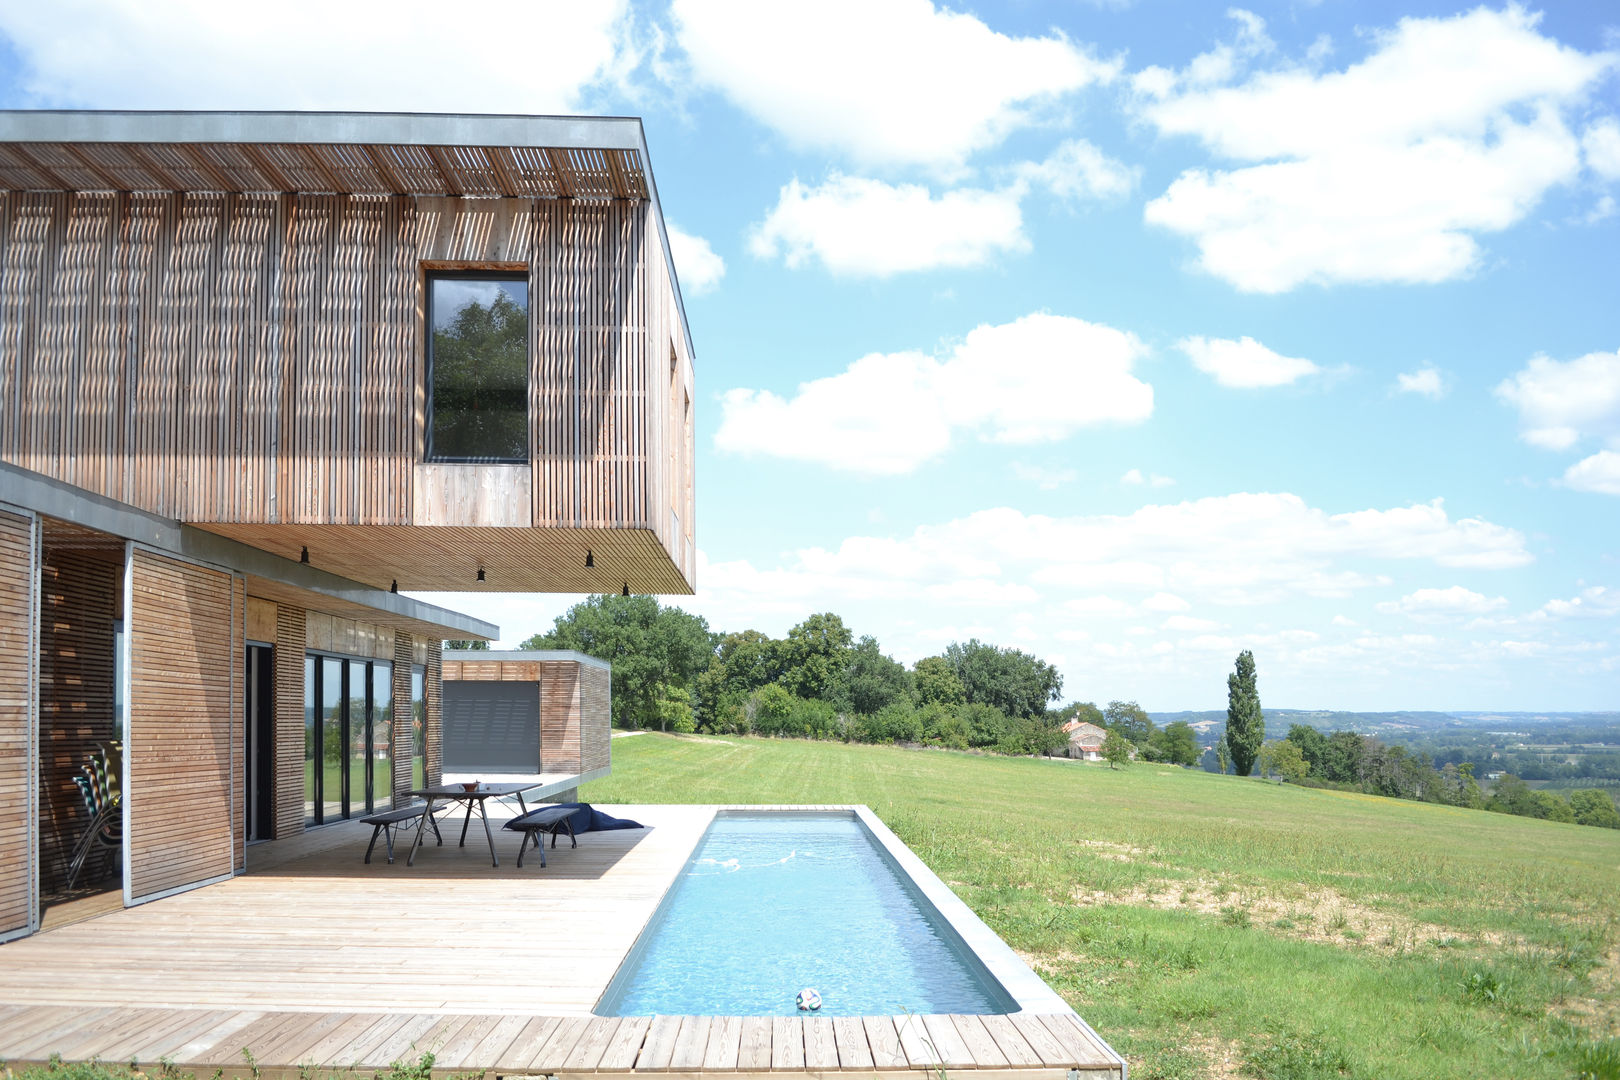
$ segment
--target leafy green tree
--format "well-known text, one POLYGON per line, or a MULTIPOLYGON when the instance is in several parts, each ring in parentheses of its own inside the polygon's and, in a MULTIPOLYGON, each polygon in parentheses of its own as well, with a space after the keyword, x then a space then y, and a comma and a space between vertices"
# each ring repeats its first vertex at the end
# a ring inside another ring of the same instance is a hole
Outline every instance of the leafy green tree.
POLYGON ((469 640, 451 639, 443 641, 443 649, 487 651, 491 648, 489 642, 484 640, 469 640))
POLYGON ((1572 790, 1569 794, 1569 803, 1576 823, 1583 825, 1620 829, 1620 813, 1610 793, 1600 789, 1572 790))
POLYGON ((712 661, 699 676, 695 685, 697 723, 704 729, 741 733, 746 731, 746 721, 741 710, 749 695, 780 677, 779 657, 780 643, 755 629, 725 634, 720 638, 712 661))
POLYGON ((1247 776, 1252 773, 1258 752, 1264 741, 1264 719, 1258 694, 1255 664, 1251 651, 1245 649, 1236 659, 1234 673, 1228 677, 1229 700, 1225 740, 1237 776, 1247 776))
POLYGON ((1296 746, 1312 772, 1321 778, 1325 778, 1324 767, 1327 755, 1327 736, 1311 725, 1297 723, 1290 726, 1286 739, 1296 746))
POLYGON ((1122 765, 1128 765, 1131 759, 1132 745, 1117 729, 1109 728, 1106 734, 1101 749, 1102 756, 1109 764, 1110 770, 1115 769, 1122 765))
POLYGON ((945 660, 963 687, 967 703, 992 706, 1010 717, 1043 717, 1049 702, 1057 698, 1061 691, 1062 679, 1056 669, 1035 657, 1013 648, 999 648, 973 639, 965 643, 952 643, 945 652, 945 660))
POLYGON ((1060 709, 1049 712, 1049 719, 1055 724, 1059 726, 1072 720, 1093 724, 1099 727, 1107 727, 1103 711, 1091 702, 1074 702, 1060 709))
POLYGON ((1335 731, 1328 736, 1317 773, 1324 779, 1339 783, 1358 783, 1361 773, 1362 760, 1365 754, 1366 742, 1364 737, 1352 731, 1335 731))
POLYGON ((882 653, 876 639, 870 636, 863 636, 851 651, 840 675, 835 696, 838 702, 857 714, 872 714, 899 700, 910 702, 914 695, 912 677, 903 665, 882 653))
POLYGON ((1134 701, 1115 701, 1110 701, 1103 713, 1106 728, 1117 731, 1139 749, 1147 746, 1155 730, 1155 726, 1147 713, 1134 701))
POLYGON ((853 635, 838 615, 828 612, 813 615, 792 628, 779 647, 782 685, 789 691, 803 698, 827 698, 835 689, 852 650, 853 635))
POLYGON ((914 665, 913 674, 918 703, 924 705, 934 703, 949 706, 963 704, 967 699, 965 689, 948 662, 943 656, 930 656, 919 659, 914 665))
POLYGON ((1215 750, 1220 772, 1223 776, 1228 772, 1230 765, 1228 751, 1224 739, 1216 744, 1215 750))
POLYGON ((747 706, 752 730, 763 735, 782 735, 787 731, 788 721, 796 705, 795 696, 779 683, 772 683, 757 689, 750 698, 747 706))
POLYGON ((1576 823, 1571 804, 1550 791, 1544 790, 1532 790, 1531 795, 1539 812, 1535 816, 1548 820, 1565 823, 1576 823))
POLYGON ((1297 784, 1303 781, 1309 775, 1310 767, 1298 746, 1289 738, 1272 743, 1269 766, 1285 780, 1297 784))
POLYGON ((673 697, 689 697, 697 676, 713 657, 713 640, 705 620, 674 607, 663 608, 654 597, 607 595, 591 596, 558 617, 551 631, 532 637, 522 644, 524 649, 573 649, 607 661, 612 665, 611 685, 613 721, 622 726, 658 726, 666 731, 670 719, 659 704, 673 697))
POLYGON ((1479 785, 1474 775, 1474 765, 1469 762, 1463 762, 1458 767, 1460 782, 1457 804, 1463 806, 1474 809, 1481 809, 1484 804, 1484 798, 1479 785))
POLYGON ((1178 765, 1191 766, 1197 762, 1198 752, 1196 733, 1188 722, 1177 720, 1164 728, 1154 731, 1148 741, 1154 760, 1178 765))

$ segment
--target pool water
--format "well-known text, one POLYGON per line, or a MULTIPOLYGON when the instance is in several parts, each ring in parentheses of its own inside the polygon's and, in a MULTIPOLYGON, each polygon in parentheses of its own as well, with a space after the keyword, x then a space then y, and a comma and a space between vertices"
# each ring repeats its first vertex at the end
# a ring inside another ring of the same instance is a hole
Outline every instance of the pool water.
POLYGON ((722 812, 713 822, 598 1005, 598 1015, 790 1015, 798 1012, 794 996, 807 986, 820 992, 823 1015, 897 1015, 903 1013, 1005 1013, 1018 1007, 852 813, 722 812))

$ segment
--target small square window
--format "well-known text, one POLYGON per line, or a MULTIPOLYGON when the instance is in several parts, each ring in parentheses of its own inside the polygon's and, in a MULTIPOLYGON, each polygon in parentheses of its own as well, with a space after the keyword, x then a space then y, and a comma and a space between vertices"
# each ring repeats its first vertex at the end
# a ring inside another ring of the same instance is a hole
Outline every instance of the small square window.
POLYGON ((481 271, 435 271, 427 275, 427 461, 518 464, 529 460, 528 405, 529 349, 528 285, 526 274, 481 271))

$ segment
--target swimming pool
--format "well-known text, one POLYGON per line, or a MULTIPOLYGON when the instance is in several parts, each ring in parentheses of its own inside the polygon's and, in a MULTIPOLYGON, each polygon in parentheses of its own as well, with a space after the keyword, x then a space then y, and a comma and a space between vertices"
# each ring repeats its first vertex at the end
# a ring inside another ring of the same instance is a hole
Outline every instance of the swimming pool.
POLYGON ((762 1016, 796 1014, 796 993, 807 987, 819 991, 823 1015, 890 1015, 904 1013, 1002 1013, 1018 1011, 1019 1005, 855 813, 720 811, 595 1008, 598 1015, 636 1016, 664 1014, 762 1016))

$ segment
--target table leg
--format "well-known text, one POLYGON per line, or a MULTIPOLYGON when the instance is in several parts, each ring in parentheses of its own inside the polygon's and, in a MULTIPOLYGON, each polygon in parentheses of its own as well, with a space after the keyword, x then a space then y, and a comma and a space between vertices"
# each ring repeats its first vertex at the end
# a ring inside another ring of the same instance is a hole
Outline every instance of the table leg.
POLYGON ((487 800, 481 799, 477 802, 492 857, 492 865, 498 867, 498 859, 485 807, 487 800))
POLYGON ((431 817, 433 800, 430 798, 426 799, 422 816, 419 820, 417 832, 413 842, 412 848, 407 860, 407 866, 413 866, 415 853, 422 843, 424 830, 431 817))
POLYGON ((527 811, 526 804, 521 791, 515 793, 520 805, 520 816, 523 816, 527 811))
MULTIPOLYGON (((470 821, 470 817, 473 806, 475 800, 467 799, 467 811, 464 820, 463 828, 458 846, 465 847, 465 839, 470 821)), ((481 809, 481 800, 477 800, 480 804, 481 809)))

